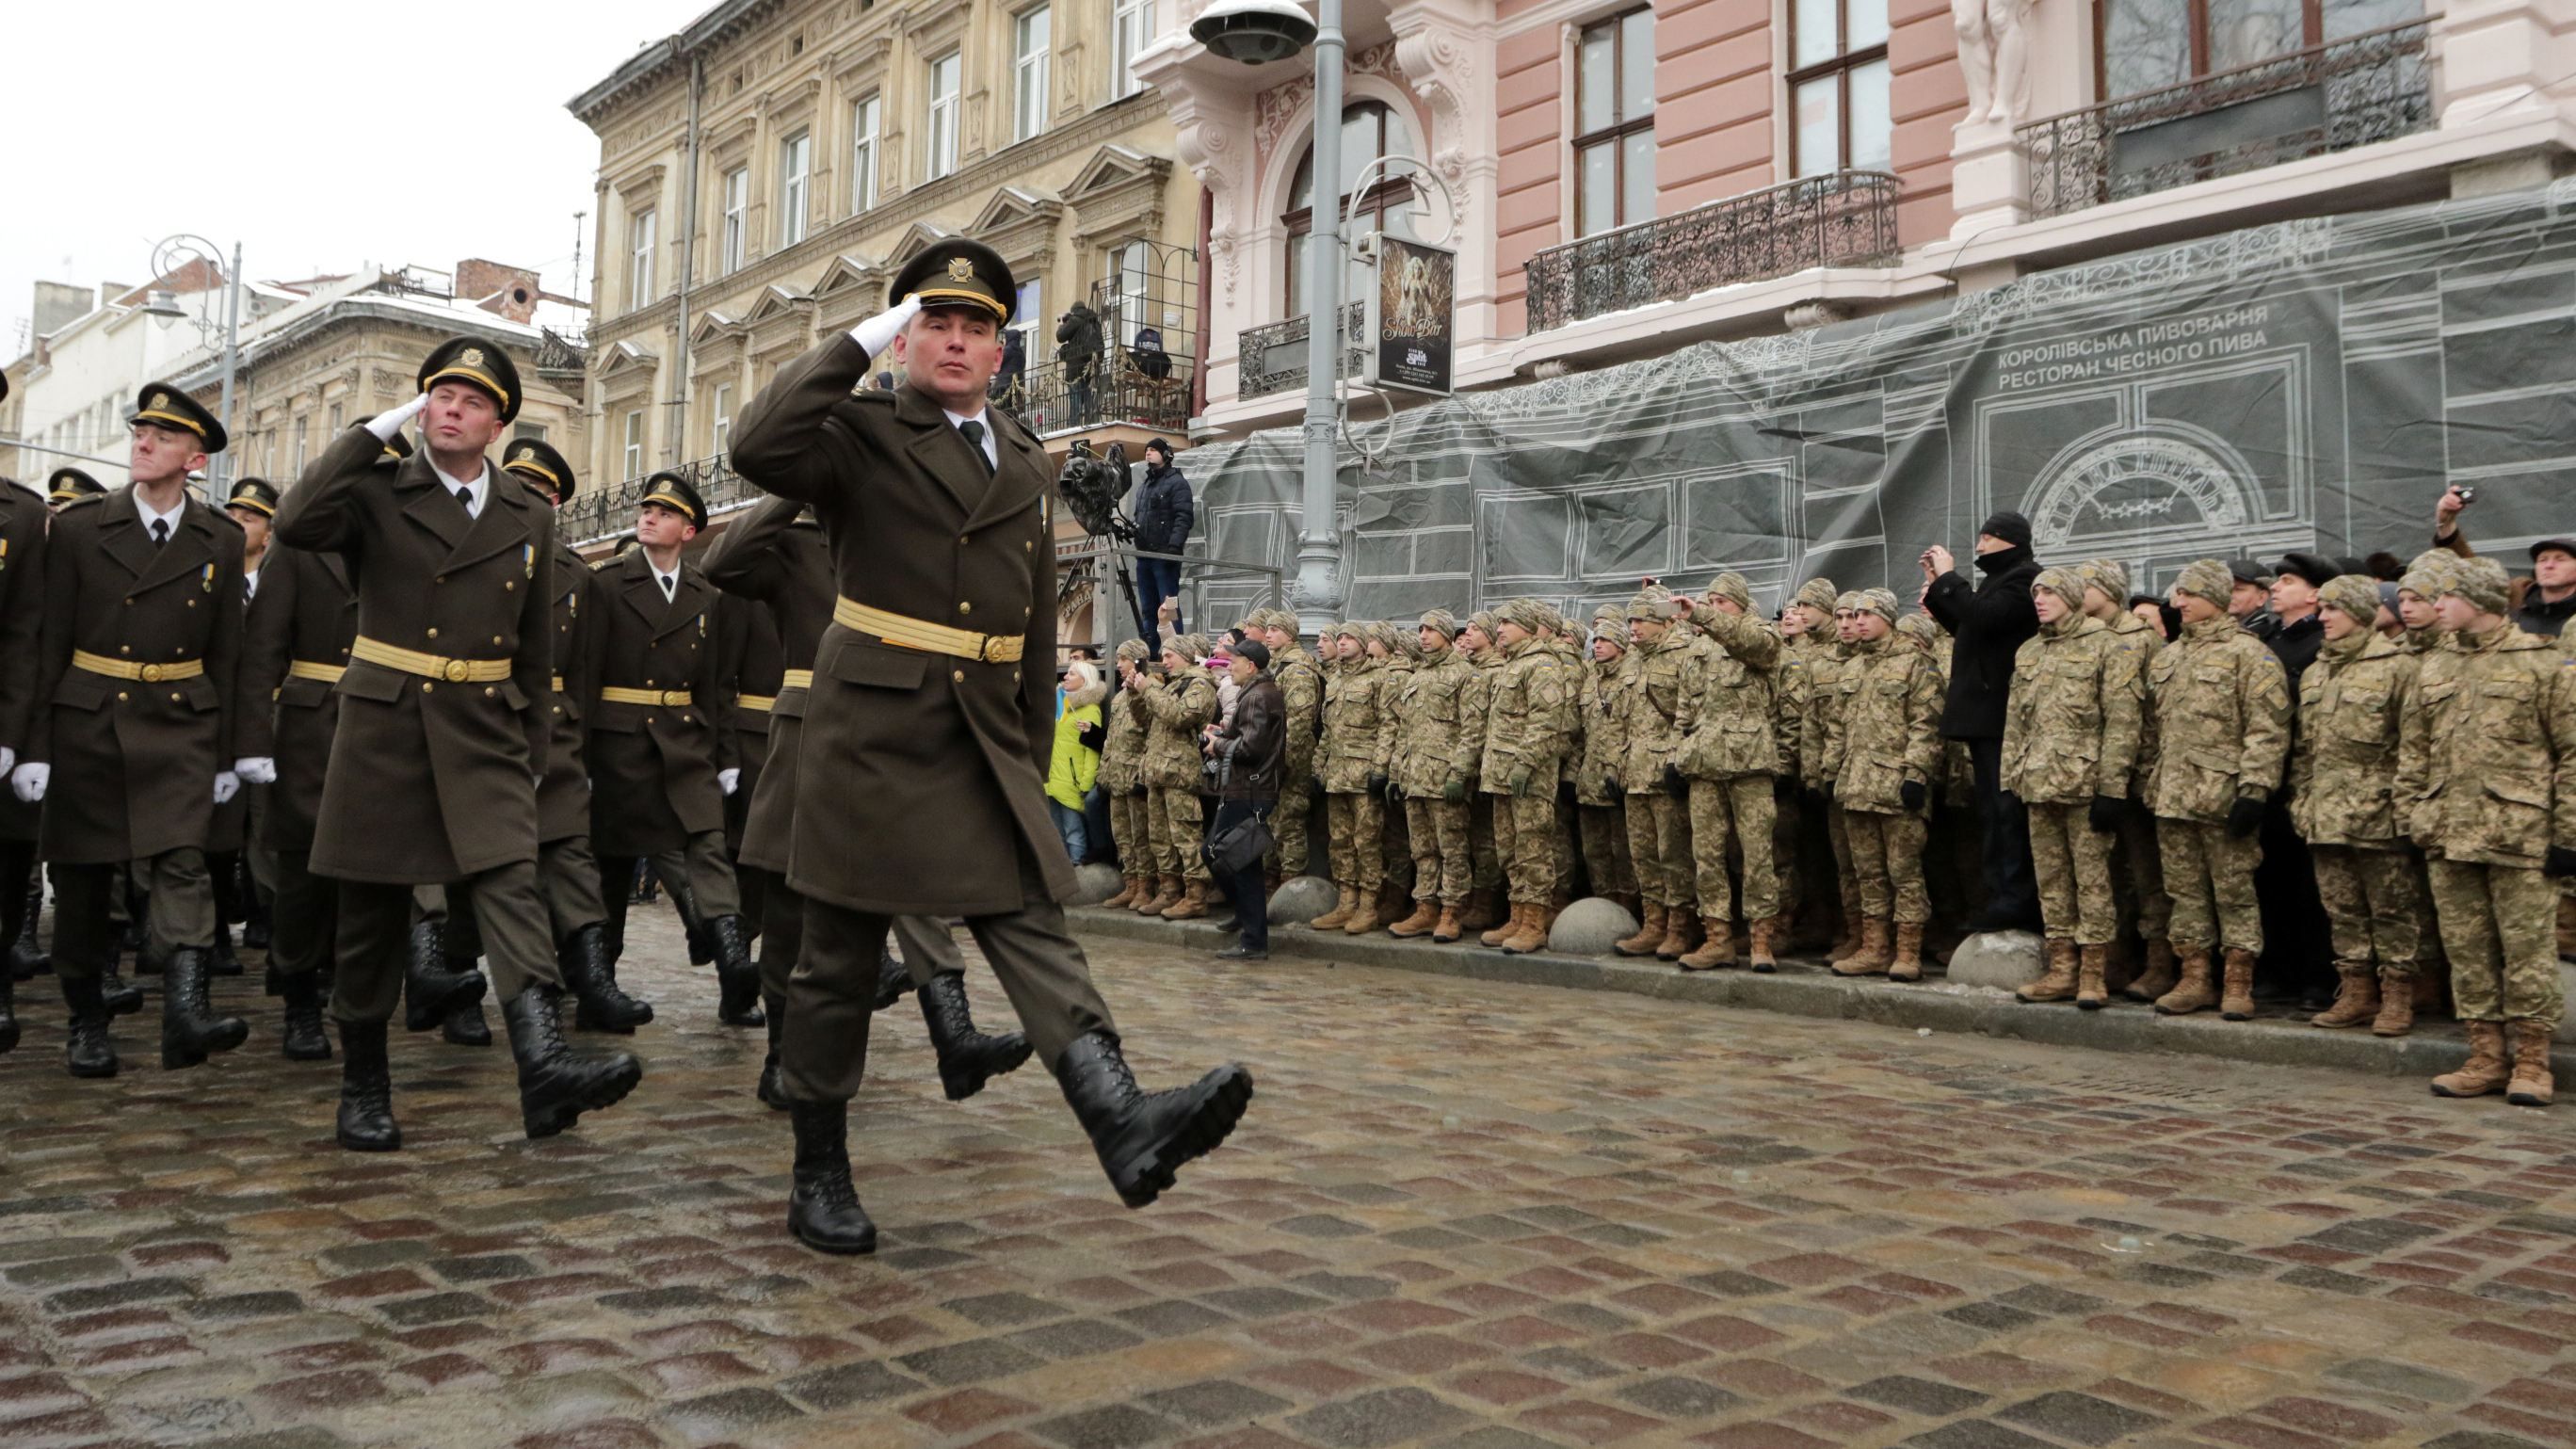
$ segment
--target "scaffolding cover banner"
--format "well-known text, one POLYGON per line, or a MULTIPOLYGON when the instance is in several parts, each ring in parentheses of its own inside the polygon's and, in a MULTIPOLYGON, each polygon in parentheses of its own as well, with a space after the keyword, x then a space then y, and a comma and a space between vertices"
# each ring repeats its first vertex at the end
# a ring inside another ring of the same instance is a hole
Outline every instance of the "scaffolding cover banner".
MULTIPOLYGON (((2431 512, 2446 480, 2478 486, 2465 532, 2519 572, 2527 542, 2576 528, 2576 180, 2511 195, 2284 223, 2044 273, 1974 295, 1781 336, 1690 346, 1664 357, 1510 389, 1464 394, 1360 428, 1379 462, 1371 472, 1345 447, 1338 496, 1347 618, 1399 618, 1529 594, 1571 609, 1627 596, 1646 575, 1695 588, 1723 569, 1743 573, 1768 608, 1812 574, 1914 596, 1921 549, 1944 542, 1964 555, 1979 522, 1999 508, 2028 514, 2043 562, 2111 556, 2159 593, 2192 558, 2389 551, 2404 559, 2430 545, 2431 512)), ((1302 435, 1281 428, 1184 454, 1204 519, 1194 553, 1296 569, 1302 435)), ((1256 582, 1215 579, 1199 588, 1216 619, 1255 602, 1256 582)))

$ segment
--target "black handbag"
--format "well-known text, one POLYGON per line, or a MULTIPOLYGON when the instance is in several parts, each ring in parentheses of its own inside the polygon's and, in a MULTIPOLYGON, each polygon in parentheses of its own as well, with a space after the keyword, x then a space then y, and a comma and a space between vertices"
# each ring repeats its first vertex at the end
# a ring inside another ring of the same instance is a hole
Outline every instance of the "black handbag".
POLYGON ((1205 847, 1208 858, 1213 866, 1230 874, 1257 867, 1273 847, 1274 838, 1263 814, 1256 813, 1211 836, 1205 847))

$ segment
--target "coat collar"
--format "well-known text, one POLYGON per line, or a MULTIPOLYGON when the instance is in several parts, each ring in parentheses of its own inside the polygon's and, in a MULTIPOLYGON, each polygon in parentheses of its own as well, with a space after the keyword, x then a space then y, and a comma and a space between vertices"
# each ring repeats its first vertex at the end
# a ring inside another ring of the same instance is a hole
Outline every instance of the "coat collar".
POLYGON ((704 614, 715 591, 684 557, 680 563, 673 597, 666 601, 650 561, 639 546, 616 563, 620 596, 644 619, 656 639, 682 629, 704 614))
POLYGON ((114 560, 137 576, 132 588, 138 592, 202 570, 215 561, 214 531, 217 525, 210 510, 192 497, 184 500, 168 543, 154 545, 145 529, 139 505, 129 484, 108 501, 101 523, 103 549, 114 560))
POLYGON ((938 481, 964 515, 971 519, 999 477, 987 478, 961 433, 949 420, 941 405, 924 392, 907 385, 896 390, 897 418, 915 432, 905 449, 922 469, 938 481))

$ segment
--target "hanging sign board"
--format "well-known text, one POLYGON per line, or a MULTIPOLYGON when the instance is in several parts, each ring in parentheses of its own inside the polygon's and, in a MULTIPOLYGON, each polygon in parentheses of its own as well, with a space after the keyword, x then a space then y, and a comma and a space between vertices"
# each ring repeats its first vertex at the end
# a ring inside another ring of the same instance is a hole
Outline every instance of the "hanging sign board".
POLYGON ((1377 239, 1376 285, 1369 290, 1366 314, 1368 342, 1364 352, 1370 385, 1441 397, 1451 394, 1453 369, 1455 250, 1382 233, 1377 239))

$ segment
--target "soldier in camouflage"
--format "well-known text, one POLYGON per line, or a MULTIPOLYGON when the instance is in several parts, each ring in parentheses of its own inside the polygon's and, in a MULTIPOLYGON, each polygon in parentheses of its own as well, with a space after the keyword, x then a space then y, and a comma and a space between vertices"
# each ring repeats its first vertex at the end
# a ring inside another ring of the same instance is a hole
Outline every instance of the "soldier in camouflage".
POLYGON ((1505 923, 1481 936, 1482 943, 1514 955, 1532 952, 1545 946, 1556 884, 1554 835, 1564 718, 1575 688, 1559 652, 1546 640, 1553 612, 1536 600, 1518 599, 1498 610, 1496 641, 1505 652, 1505 664, 1494 674, 1488 704, 1485 748, 1479 771, 1483 792, 1492 797, 1495 840, 1509 883, 1511 910, 1505 923))
MULTIPOLYGON (((1375 929, 1406 918, 1410 912, 1413 867, 1409 826, 1397 777, 1406 744, 1400 728, 1391 728, 1387 785, 1382 789, 1381 882, 1375 901, 1375 929)), ((1386 676, 1380 691, 1391 720, 1400 720, 1400 702, 1423 658, 1417 630, 1380 621, 1369 624, 1369 637, 1383 643, 1387 650, 1386 676)))
POLYGON ((1590 638, 1591 667, 1579 693, 1582 747, 1574 777, 1584 861, 1594 892, 1634 914, 1640 910, 1637 881, 1626 827, 1624 769, 1629 737, 1628 714, 1632 673, 1624 608, 1605 604, 1594 613, 1590 638))
POLYGON ((1391 751, 1393 716, 1385 690, 1387 650, 1363 623, 1343 623, 1332 638, 1338 670, 1328 678, 1321 749, 1321 782, 1327 798, 1331 873, 1338 892, 1336 908, 1308 922, 1313 929, 1362 934, 1376 929, 1375 899, 1383 878, 1382 813, 1391 751))
MULTIPOLYGON (((1494 837, 1493 797, 1480 789, 1470 788, 1470 895, 1461 912, 1461 928, 1468 933, 1480 933, 1504 922, 1504 871, 1494 837)), ((1483 742, 1488 730, 1490 697, 1494 678, 1505 660, 1495 636, 1498 621, 1493 611, 1479 611, 1464 621, 1456 647, 1466 655, 1476 675, 1468 693, 1462 699, 1461 737, 1472 740, 1481 765, 1483 742)))
POLYGON ((1808 701, 1800 726, 1799 755, 1802 785, 1822 823, 1833 870, 1835 931, 1827 951, 1828 960, 1850 955, 1860 947, 1864 915, 1844 810, 1832 800, 1825 746, 1842 708, 1841 678, 1855 657, 1856 647, 1851 633, 1858 592, 1836 594, 1827 606, 1831 647, 1818 651, 1808 665, 1808 701))
POLYGON ((1161 827, 1156 841, 1161 888, 1136 911, 1170 920, 1203 917, 1212 898, 1208 866, 1202 849, 1203 815, 1197 791, 1201 778, 1199 732, 1218 715, 1218 695, 1213 676, 1199 662, 1209 650, 1203 636, 1188 634, 1166 641, 1161 654, 1162 676, 1139 690, 1150 721, 1144 764, 1149 825, 1161 827))
POLYGON ((2253 875, 2262 858, 2258 833, 2267 800, 2282 781, 2289 743, 2289 704, 2284 673, 2275 655, 2226 612, 2235 581, 2226 564, 2204 558, 2184 568, 2170 595, 2183 618, 2182 634, 2155 655, 2149 666, 2154 749, 2150 794, 2168 893, 2173 901, 2171 941, 2180 959, 2180 983, 2154 1003, 2160 1014, 2187 1014, 2217 1003, 2230 1021, 2251 1017, 2253 968, 2264 943, 2253 875), (2213 990, 2213 947, 2225 951, 2224 990, 2213 990))
POLYGON ((1775 791, 1775 866, 1785 933, 1780 945, 1790 949, 1811 949, 1830 940, 1829 902, 1818 886, 1833 873, 1831 850, 1821 812, 1809 808, 1806 788, 1805 739, 1817 668, 1831 658, 1835 639, 1831 605, 1835 592, 1830 579, 1810 578, 1781 612, 1782 655, 1773 677, 1781 756, 1775 791))
POLYGON ((1853 953, 1830 964, 1837 976, 1887 974, 1898 981, 1920 979, 1920 957, 1899 955, 1897 927, 1911 926, 1901 939, 1919 944, 1930 911, 1922 860, 1931 783, 1942 759, 1939 723, 1944 698, 1939 669, 1928 649, 1895 634, 1896 598, 1884 588, 1840 596, 1837 614, 1849 618, 1854 654, 1836 682, 1841 698, 1825 740, 1826 789, 1844 812, 1861 895, 1861 941, 1853 953))
POLYGON ((1728 882, 1730 854, 1741 860, 1743 917, 1747 926, 1750 966, 1761 973, 1773 970, 1771 935, 1780 909, 1773 861, 1774 825, 1773 782, 1780 764, 1771 675, 1782 652, 1778 636, 1750 611, 1750 591, 1741 575, 1725 572, 1712 584, 1705 604, 1691 609, 1690 617, 1705 641, 1674 724, 1682 738, 1675 761, 1688 784, 1690 834, 1702 943, 1677 959, 1682 970, 1705 970, 1735 964, 1733 932, 1737 906, 1728 882))
POLYGON ((1141 697, 1151 678, 1144 670, 1150 654, 1143 640, 1130 638, 1119 645, 1113 657, 1122 687, 1107 703, 1106 735, 1096 785, 1107 797, 1113 840, 1124 877, 1123 889, 1102 904, 1109 908, 1132 908, 1156 894, 1156 864, 1147 812, 1150 794, 1144 778, 1144 758, 1150 721, 1141 697))
POLYGON ((2291 774, 2291 823, 2310 847, 2322 905, 2328 917, 2340 984, 2334 1006, 2311 1019, 2318 1028, 2345 1028, 2369 1023, 2378 1036, 2404 1036, 2411 1027, 2419 925, 2425 904, 2395 796, 2403 720, 2413 705, 2418 660, 2372 627, 2380 604, 2376 581, 2356 574, 2331 579, 2319 594, 2320 654, 2302 675, 2291 774))
POLYGON ((1409 939, 1428 934, 1438 943, 1454 943, 1463 933, 1459 915, 1471 885, 1470 795, 1482 751, 1481 729, 1472 742, 1463 736, 1468 696, 1477 686, 1474 669, 1456 643, 1461 627, 1449 610, 1435 609, 1422 615, 1416 628, 1423 660, 1411 673, 1396 707, 1398 747, 1393 782, 1402 798, 1414 860, 1414 913, 1389 928, 1396 937, 1409 939))
POLYGON ((1685 695, 1694 687, 1701 645, 1697 635, 1681 626, 1681 603, 1657 587, 1637 594, 1626 610, 1635 663, 1629 701, 1629 746, 1622 780, 1627 796, 1630 849, 1643 901, 1640 932, 1613 944, 1618 955, 1676 961, 1696 947, 1696 886, 1689 831, 1688 786, 1677 765, 1682 735, 1678 723, 1685 695))
MULTIPOLYGON (((2143 966, 2121 992, 2131 999, 2150 1002, 2177 984, 2179 975, 2169 936, 2172 903, 2164 890, 2152 810, 2146 804, 2147 763, 2153 758, 2153 712, 2142 711, 2140 743, 2115 833, 2114 889, 2125 928, 2113 960, 2113 976, 2143 966)), ((2085 582, 2085 613, 2103 623, 2113 642, 2135 653, 2142 687, 2152 659, 2164 644, 2159 632, 2129 610, 2129 577, 2125 566, 2111 559, 2091 559, 2077 567, 2085 582)))
POLYGON ((2501 565, 2484 557, 2460 560, 2442 581, 2436 620, 2454 636, 2450 647, 2422 656, 2414 702, 2403 729, 2398 795, 2412 837, 2427 852, 2434 905, 2451 965, 2454 1001, 2471 1043, 2468 1063, 2431 1083, 2436 1095, 2471 1098, 2503 1088, 2513 1105, 2544 1106, 2554 1094, 2549 1052, 2563 1009, 2555 946, 2556 879, 2576 874, 2576 674, 2555 642, 2520 631, 2506 616, 2510 583, 2501 565))
POLYGON ((1274 891, 1282 879, 1307 874, 1311 863, 1309 823, 1314 801, 1313 778, 1323 699, 1323 676, 1314 657, 1301 646, 1296 615, 1282 609, 1267 609, 1254 616, 1259 635, 1272 653, 1271 673, 1281 689, 1285 704, 1285 751, 1280 796, 1270 816, 1276 841, 1268 869, 1269 885, 1274 891))
POLYGON ((1554 794, 1554 824, 1551 834, 1555 887, 1550 903, 1550 920, 1573 902, 1580 864, 1580 828, 1576 785, 1584 751, 1583 697, 1592 673, 1589 645, 1584 629, 1552 607, 1545 608, 1550 626, 1542 636, 1559 659, 1569 684, 1558 724, 1558 777, 1554 794))
POLYGON ((2074 569, 2048 568, 2030 587, 2040 628, 2017 647, 2001 755, 2001 786, 2026 805, 2046 941, 2046 972, 2016 993, 2023 1002, 2074 1000, 2084 1010, 2106 1006, 2109 948, 2117 932, 2117 910, 2111 884, 2110 843, 2128 799, 2144 710, 2142 656, 2085 611, 2086 579, 2074 569))

